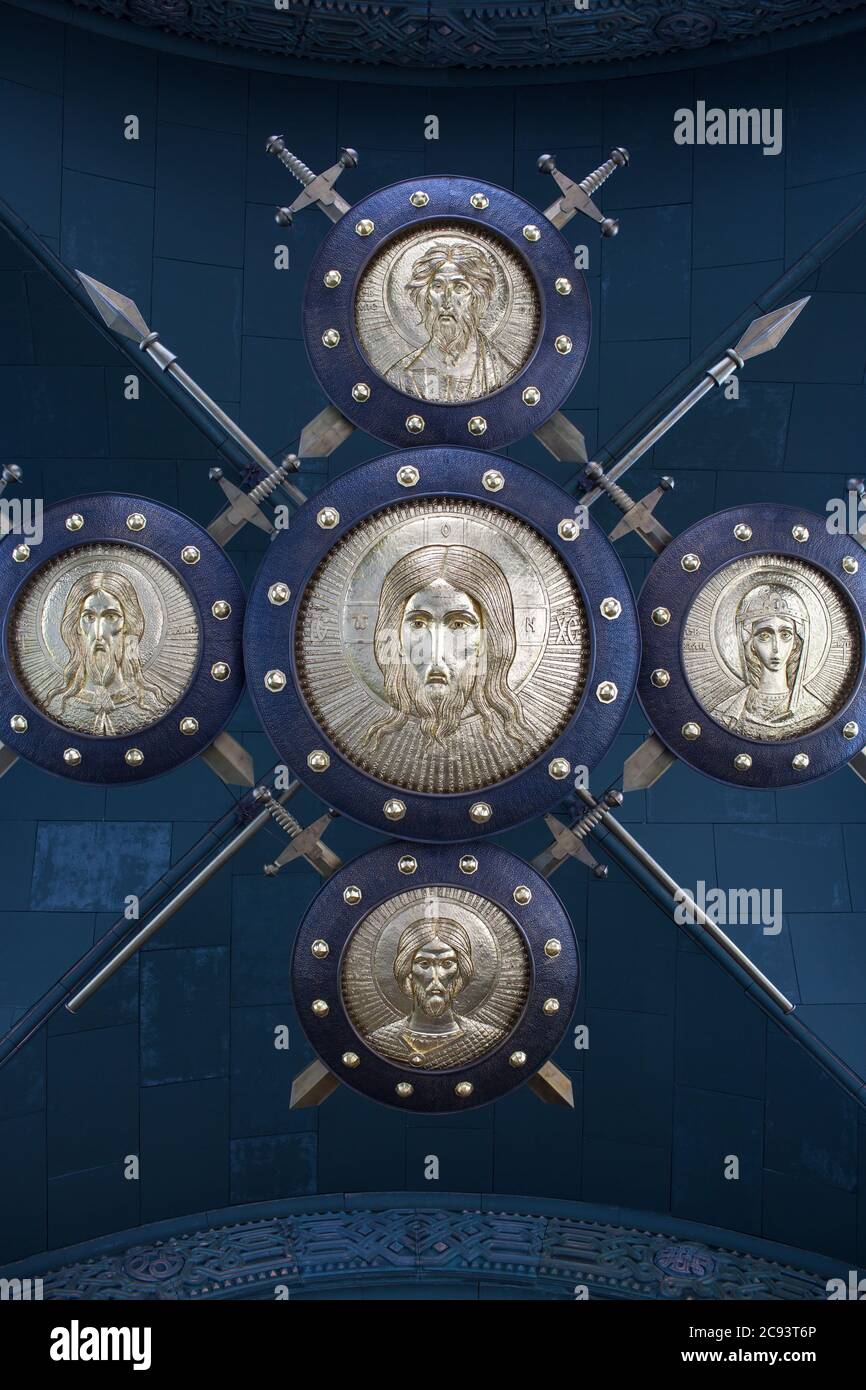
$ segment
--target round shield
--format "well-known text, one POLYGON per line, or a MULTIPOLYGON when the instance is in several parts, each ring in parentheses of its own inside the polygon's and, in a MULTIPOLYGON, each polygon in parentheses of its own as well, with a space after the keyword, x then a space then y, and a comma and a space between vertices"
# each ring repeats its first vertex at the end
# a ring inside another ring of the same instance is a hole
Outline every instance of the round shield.
POLYGON ((304 333, 311 364, 325 392, 349 421, 393 446, 459 443, 494 450, 537 429, 562 405, 581 373, 590 340, 589 293, 566 240, 535 207, 508 190, 465 178, 438 176, 394 185, 362 199, 328 232, 311 267, 304 300, 304 333))
POLYGON ((788 506, 765 504, 730 509, 704 519, 670 543, 652 569, 639 598, 643 648, 638 697, 654 730, 672 752, 696 769, 727 783, 756 787, 784 787, 822 777, 844 765, 866 743, 866 685, 864 681, 864 614, 866 610, 866 557, 855 537, 829 531, 827 518, 788 506))
POLYGON ((366 1096, 404 1109, 428 1112, 458 1111, 493 1101, 535 1075, 561 1041, 572 1017, 579 986, 579 956, 570 921, 557 894, 532 868, 496 845, 412 845, 389 842, 341 869, 320 891, 300 925, 292 963, 293 993, 298 1014, 312 1047, 335 1076, 366 1096))
POLYGON ((625 715, 636 682, 639 642, 634 602, 624 570, 606 537, 563 490, 540 475, 507 459, 454 449, 405 451, 361 466, 333 481, 292 518, 291 528, 274 539, 253 586, 245 629, 245 664, 257 711, 280 757, 326 802, 374 828, 409 838, 454 840, 504 829, 544 811, 566 794, 582 769, 592 767, 609 747, 625 715))
POLYGON ((202 752, 222 730, 240 698, 243 686, 241 631, 245 599, 241 582, 229 558, 203 528, 171 507, 139 496, 107 493, 74 497, 44 509, 40 532, 27 539, 10 533, 0 544, 0 610, 3 622, 3 659, 0 665, 0 738, 14 753, 50 771, 82 781, 103 784, 142 780, 170 770, 202 752))

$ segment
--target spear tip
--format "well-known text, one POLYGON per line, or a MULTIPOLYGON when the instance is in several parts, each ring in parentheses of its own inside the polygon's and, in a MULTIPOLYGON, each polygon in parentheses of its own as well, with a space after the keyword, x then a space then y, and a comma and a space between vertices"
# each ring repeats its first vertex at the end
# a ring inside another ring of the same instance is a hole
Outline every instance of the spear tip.
POLYGON ((806 296, 753 320, 736 346, 735 352, 745 361, 777 347, 809 301, 810 296, 806 296))
POLYGON ((139 343, 148 335, 149 330, 137 306, 133 300, 77 269, 76 274, 103 321, 110 329, 139 343))

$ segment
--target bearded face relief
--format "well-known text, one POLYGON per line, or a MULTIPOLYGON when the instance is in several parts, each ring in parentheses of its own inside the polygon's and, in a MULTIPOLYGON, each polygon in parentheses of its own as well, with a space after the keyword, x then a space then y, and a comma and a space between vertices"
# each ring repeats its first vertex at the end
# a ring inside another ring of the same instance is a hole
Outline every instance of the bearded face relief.
POLYGON ((352 762, 393 785, 432 791, 459 791, 493 783, 530 762, 564 728, 580 696, 588 658, 585 614, 575 586, 555 552, 527 524, 481 502, 427 499, 393 506, 357 525, 329 554, 303 596, 296 638, 297 663, 304 697, 329 736, 352 762))
POLYGON ((136 731, 153 724, 171 708, 192 677, 198 650, 198 626, 190 600, 170 570, 155 558, 122 546, 82 547, 55 559, 35 574, 16 605, 12 628, 16 675, 36 705, 55 721, 73 730, 109 737, 136 731))
POLYGON ((537 337, 540 315, 534 283, 519 256, 491 233, 444 223, 395 238, 381 249, 362 276, 356 301, 356 326, 363 349, 377 372, 406 394, 430 402, 457 403, 480 399, 503 387, 525 365, 537 337))
POLYGON ((343 998, 354 1026, 378 1055, 419 1068, 447 1068, 473 1062, 499 1044, 516 1025, 529 991, 529 965, 520 935, 502 910, 481 895, 446 886, 409 891, 380 905, 360 924, 348 943, 342 975, 343 998))
POLYGON ((814 567, 793 558, 758 556, 726 566, 699 594, 687 619, 683 645, 684 665, 695 692, 713 718, 735 733, 757 740, 781 740, 820 727, 847 701, 859 666, 859 641, 854 617, 841 590, 814 567))

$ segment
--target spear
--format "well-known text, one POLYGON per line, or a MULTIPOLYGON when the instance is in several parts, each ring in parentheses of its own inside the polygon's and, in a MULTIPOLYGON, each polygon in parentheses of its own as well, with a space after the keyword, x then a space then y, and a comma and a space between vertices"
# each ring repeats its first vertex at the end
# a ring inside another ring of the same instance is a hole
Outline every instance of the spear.
MULTIPOLYGON (((227 433, 265 474, 272 475, 280 471, 278 467, 192 378, 180 365, 175 355, 160 342, 158 333, 147 326, 139 309, 132 299, 77 270, 76 274, 104 323, 112 331, 132 341, 179 384, 227 433)), ((282 476, 279 483, 299 505, 307 499, 301 490, 282 476)))
MULTIPOLYGON (((809 300, 809 295, 752 320, 734 348, 728 348, 718 362, 704 371, 698 381, 673 408, 659 420, 624 454, 606 471, 599 472, 599 465, 589 465, 592 470, 588 480, 592 487, 581 500, 583 506, 589 506, 604 494, 608 495, 625 514, 642 505, 633 501, 624 490, 616 486, 616 481, 659 441, 667 432, 716 386, 721 387, 752 358, 775 349, 781 342, 809 300)), ((627 525, 623 530, 641 529, 627 525)))

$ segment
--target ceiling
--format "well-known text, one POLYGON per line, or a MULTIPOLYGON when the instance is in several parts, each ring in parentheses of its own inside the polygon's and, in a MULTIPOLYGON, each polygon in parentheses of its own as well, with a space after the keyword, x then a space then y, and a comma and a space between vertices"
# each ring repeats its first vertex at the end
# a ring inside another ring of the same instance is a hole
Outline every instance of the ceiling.
POLYGON ((61 18, 66 10, 75 23, 115 21, 111 28, 148 30, 151 43, 160 36, 220 46, 223 59, 235 54, 243 62, 255 56, 330 63, 435 69, 508 69, 625 62, 732 43, 743 45, 786 30, 805 39, 864 6, 864 0, 672 0, 585 0, 540 0, 501 4, 449 3, 444 0, 56 0, 50 10, 61 18))

